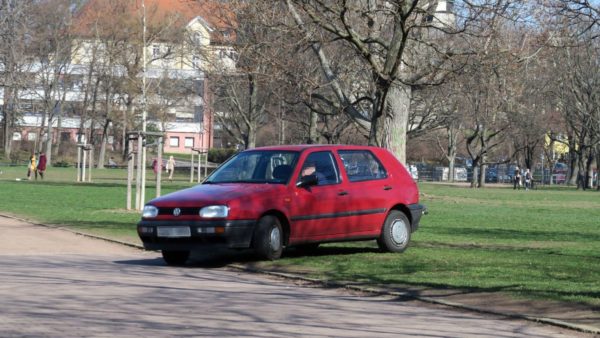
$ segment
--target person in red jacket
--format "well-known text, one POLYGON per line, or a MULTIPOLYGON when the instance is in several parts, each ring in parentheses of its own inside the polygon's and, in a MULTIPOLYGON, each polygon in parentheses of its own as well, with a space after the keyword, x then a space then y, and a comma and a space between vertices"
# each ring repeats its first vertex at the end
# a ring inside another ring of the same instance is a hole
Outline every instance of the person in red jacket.
POLYGON ((44 177, 44 173, 46 169, 47 160, 45 154, 43 153, 41 153, 38 160, 37 169, 35 172, 35 178, 37 181, 38 172, 42 180, 44 177))

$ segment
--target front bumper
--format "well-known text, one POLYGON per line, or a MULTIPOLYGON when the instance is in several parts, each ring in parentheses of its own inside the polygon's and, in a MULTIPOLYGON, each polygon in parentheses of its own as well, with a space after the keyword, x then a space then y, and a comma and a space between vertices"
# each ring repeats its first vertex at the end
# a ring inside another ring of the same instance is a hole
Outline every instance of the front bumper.
POLYGON ((192 250, 215 246, 230 248, 248 248, 250 247, 256 223, 254 220, 234 220, 212 221, 162 221, 142 220, 137 225, 138 234, 143 243, 145 249, 150 250, 192 250), (157 228, 162 226, 184 226, 190 228, 191 237, 180 237, 174 238, 157 236, 157 228))
POLYGON ((418 229, 420 220, 422 215, 424 215, 428 213, 428 211, 425 205, 421 204, 410 204, 412 205, 408 205, 411 215, 411 228, 412 232, 414 232, 418 229))

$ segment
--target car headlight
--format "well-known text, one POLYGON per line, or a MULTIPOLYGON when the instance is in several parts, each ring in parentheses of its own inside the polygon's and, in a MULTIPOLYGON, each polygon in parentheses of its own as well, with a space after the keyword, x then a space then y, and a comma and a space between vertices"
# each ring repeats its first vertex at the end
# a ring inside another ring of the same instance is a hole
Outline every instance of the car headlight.
POLYGON ((143 209, 142 216, 142 217, 147 218, 153 218, 157 216, 159 211, 158 208, 152 205, 145 205, 143 209))
POLYGON ((223 205, 213 205, 211 206, 207 206, 200 209, 199 213, 200 217, 207 218, 226 218, 228 215, 229 208, 227 206, 223 205))

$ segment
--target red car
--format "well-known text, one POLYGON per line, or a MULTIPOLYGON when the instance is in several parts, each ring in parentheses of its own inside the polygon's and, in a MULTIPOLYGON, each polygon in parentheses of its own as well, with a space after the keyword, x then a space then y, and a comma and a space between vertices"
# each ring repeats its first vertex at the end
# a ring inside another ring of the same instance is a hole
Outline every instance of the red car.
POLYGON ((299 145, 257 148, 239 153, 224 163, 199 185, 154 199, 145 205, 141 221, 137 225, 138 233, 146 249, 161 250, 164 260, 170 265, 180 265, 186 263, 191 251, 213 245, 220 245, 229 248, 252 248, 261 258, 273 260, 279 258, 286 247, 314 248, 324 242, 375 239, 382 250, 392 252, 402 252, 408 247, 412 232, 417 230, 421 216, 427 209, 419 203, 418 188, 405 167, 387 150, 375 147, 342 145, 299 145))

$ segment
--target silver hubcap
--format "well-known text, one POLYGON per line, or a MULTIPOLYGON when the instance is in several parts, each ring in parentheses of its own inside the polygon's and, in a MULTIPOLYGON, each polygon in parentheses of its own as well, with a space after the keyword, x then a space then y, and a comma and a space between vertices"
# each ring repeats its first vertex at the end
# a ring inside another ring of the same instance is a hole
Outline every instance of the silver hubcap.
POLYGON ((407 228, 402 220, 394 220, 391 226, 391 232, 393 241, 397 244, 403 244, 407 241, 408 235, 407 228))
POLYGON ((278 227, 274 227, 271 231, 270 236, 270 246, 273 251, 277 251, 279 249, 280 243, 280 238, 281 236, 280 231, 278 227))

